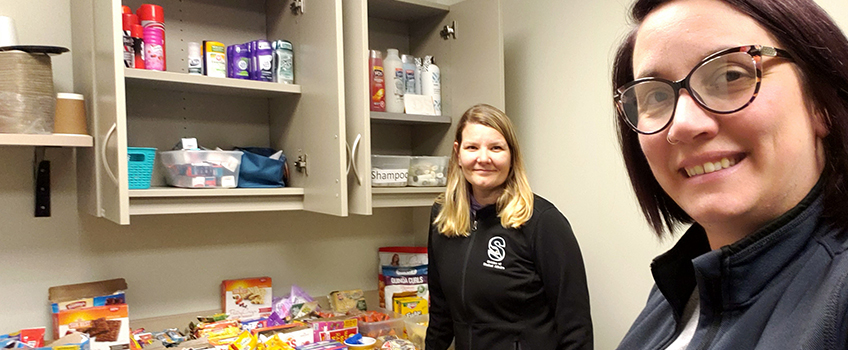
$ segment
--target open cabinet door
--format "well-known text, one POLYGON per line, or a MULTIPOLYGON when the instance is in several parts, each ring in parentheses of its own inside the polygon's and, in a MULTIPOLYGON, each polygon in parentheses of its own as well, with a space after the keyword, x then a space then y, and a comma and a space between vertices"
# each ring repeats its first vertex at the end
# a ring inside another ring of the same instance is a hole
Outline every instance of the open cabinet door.
POLYGON ((75 0, 72 9, 74 72, 75 90, 85 96, 89 120, 89 128, 95 140, 93 148, 82 148, 78 150, 78 184, 79 202, 92 215, 103 217, 120 224, 129 224, 128 170, 126 128, 125 88, 122 57, 118 54, 121 50, 121 36, 112 34, 121 32, 121 0, 75 0))
POLYGON ((456 39, 449 39, 451 46, 451 69, 450 84, 453 112, 458 118, 467 108, 479 103, 486 103, 503 110, 505 106, 504 59, 503 35, 500 0, 467 0, 450 6, 450 14, 440 27, 456 23, 456 39))
POLYGON ((302 92, 299 98, 275 98, 270 101, 270 137, 272 146, 283 149, 291 165, 300 158, 307 165, 302 171, 295 167, 291 169, 290 186, 304 188, 304 210, 340 216, 347 216, 347 188, 344 108, 345 108, 343 68, 342 0, 323 1, 306 1, 303 13, 290 10, 290 1, 267 1, 266 5, 268 40, 283 39, 291 41, 294 48, 295 83, 301 85, 302 92))
POLYGON ((368 31, 368 12, 366 0, 344 0, 343 5, 345 76, 345 85, 346 97, 345 106, 347 143, 350 151, 348 155, 348 203, 350 213, 362 215, 372 215, 372 203, 370 173, 370 164, 371 144, 369 93, 370 79, 370 73, 368 67, 369 58, 368 31))

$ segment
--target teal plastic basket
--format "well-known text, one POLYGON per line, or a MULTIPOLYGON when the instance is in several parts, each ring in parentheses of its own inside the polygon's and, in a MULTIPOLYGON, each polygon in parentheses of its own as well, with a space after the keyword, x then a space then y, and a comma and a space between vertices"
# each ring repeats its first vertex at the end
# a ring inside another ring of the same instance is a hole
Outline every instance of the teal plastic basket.
POLYGON ((146 189, 150 188, 150 183, 157 148, 127 147, 128 161, 128 167, 129 189, 146 189))

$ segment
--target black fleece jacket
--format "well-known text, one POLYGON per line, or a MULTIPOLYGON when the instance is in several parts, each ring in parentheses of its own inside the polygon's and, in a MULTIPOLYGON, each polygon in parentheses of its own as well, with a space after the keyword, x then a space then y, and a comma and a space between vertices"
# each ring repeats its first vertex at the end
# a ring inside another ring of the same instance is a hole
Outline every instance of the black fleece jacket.
MULTIPOLYGON (((517 230, 502 227, 494 205, 481 208, 474 219, 469 237, 448 237, 443 235, 431 224, 429 241, 429 264, 430 320, 426 340, 426 350, 445 350, 455 337, 457 350, 476 349, 484 350, 515 349, 537 350, 558 349, 593 349, 593 339, 589 300, 585 271, 578 243, 567 220, 554 205, 539 196, 535 196, 533 216, 525 225, 517 230)), ((431 214, 431 223, 440 208, 434 204, 431 214)))

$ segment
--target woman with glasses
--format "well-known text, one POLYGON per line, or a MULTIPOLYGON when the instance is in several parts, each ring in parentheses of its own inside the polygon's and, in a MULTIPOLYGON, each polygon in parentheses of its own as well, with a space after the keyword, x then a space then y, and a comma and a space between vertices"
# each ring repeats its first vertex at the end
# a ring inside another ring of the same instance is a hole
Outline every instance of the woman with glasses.
POLYGON ((646 306, 620 344, 619 349, 846 349, 848 343, 848 147, 848 40, 827 14, 811 0, 637 0, 631 12, 637 25, 619 49, 614 65, 613 80, 619 139, 630 180, 647 221, 660 237, 671 235, 684 224, 691 224, 672 249, 657 258, 650 264, 655 282, 646 306))
POLYGON ((472 107, 464 113, 458 124, 448 171, 446 192, 437 199, 432 209, 430 221, 428 281, 430 296, 430 320, 425 341, 427 350, 446 350, 454 339, 457 350, 514 350, 593 349, 593 340, 588 291, 584 267, 579 247, 568 222, 555 206, 532 192, 528 182, 513 125, 503 112, 492 106, 481 104, 472 107))

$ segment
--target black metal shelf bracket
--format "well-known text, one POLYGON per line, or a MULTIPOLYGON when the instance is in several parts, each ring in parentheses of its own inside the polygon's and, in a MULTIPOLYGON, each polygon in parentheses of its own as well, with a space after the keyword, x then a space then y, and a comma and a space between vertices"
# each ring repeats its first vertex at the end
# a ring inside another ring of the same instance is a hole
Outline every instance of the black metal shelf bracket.
POLYGON ((51 199, 50 176, 50 161, 45 159, 45 146, 36 146, 34 152, 33 168, 34 170, 35 197, 35 217, 51 217, 51 199))

